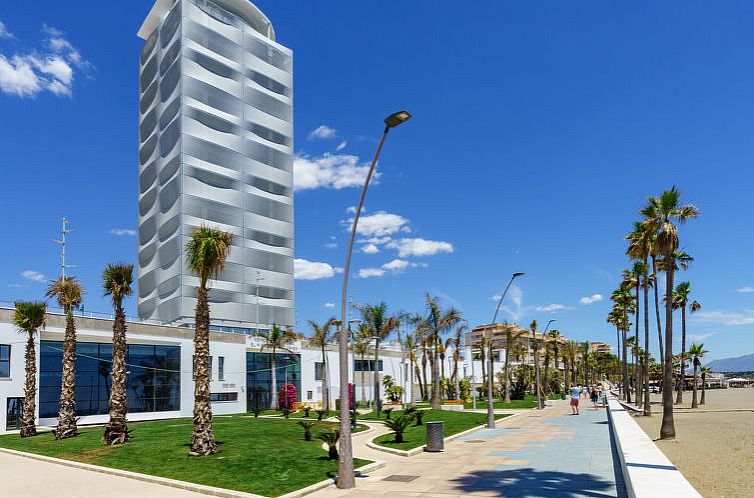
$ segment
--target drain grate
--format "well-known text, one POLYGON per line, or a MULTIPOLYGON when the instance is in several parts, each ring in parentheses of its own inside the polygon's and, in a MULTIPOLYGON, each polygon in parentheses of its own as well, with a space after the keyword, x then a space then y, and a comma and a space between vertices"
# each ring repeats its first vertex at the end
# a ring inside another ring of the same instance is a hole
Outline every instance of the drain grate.
POLYGON ((386 477, 382 480, 384 481, 403 482, 410 482, 418 478, 420 476, 402 475, 397 474, 386 477))

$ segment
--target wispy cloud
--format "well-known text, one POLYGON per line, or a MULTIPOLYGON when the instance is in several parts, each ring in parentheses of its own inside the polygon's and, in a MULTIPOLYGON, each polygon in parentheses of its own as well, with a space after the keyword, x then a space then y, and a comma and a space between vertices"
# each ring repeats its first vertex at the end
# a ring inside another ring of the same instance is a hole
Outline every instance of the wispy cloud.
POLYGON ((340 152, 341 151, 347 146, 347 141, 343 141, 336 147, 336 151, 340 152))
POLYGON ((387 271, 381 268, 361 268, 357 274, 359 278, 363 278, 382 277, 387 271))
POLYGON ((701 322, 713 323, 734 326, 754 324, 754 310, 747 309, 740 312, 714 311, 699 311, 690 315, 690 320, 701 322))
POLYGON ((298 280, 314 280, 327 279, 332 277, 337 273, 343 272, 341 268, 334 267, 327 263, 321 262, 314 262, 304 259, 294 259, 294 278, 298 280))
POLYGON ((131 229, 119 228, 117 229, 111 229, 108 233, 113 235, 120 236, 136 236, 137 234, 136 230, 131 229))
POLYGON ((711 333, 695 334, 691 334, 687 335, 687 338, 692 341, 702 341, 716 334, 715 332, 709 332, 711 333))
MULTIPOLYGON (((312 156, 305 154, 299 154, 294 159, 294 190, 298 191, 321 188, 338 190, 346 188, 363 186, 369 167, 369 163, 362 163, 358 156, 346 154, 333 154, 327 153, 319 156, 312 156)), ((373 182, 378 183, 381 175, 380 171, 375 171, 372 178, 373 182)))
POLYGON ((314 130, 308 136, 309 140, 326 139, 330 139, 335 138, 337 134, 336 130, 326 125, 321 125, 314 130))
POLYGON ((0 39, 12 39, 16 37, 9 31, 8 30, 2 21, 0 19, 0 39))
POLYGON ((31 270, 26 270, 21 273, 21 276, 26 279, 35 282, 42 283, 46 281, 45 275, 37 271, 31 270))
POLYGON ((749 286, 745 286, 738 289, 737 288, 737 292, 742 293, 754 293, 754 287, 749 286))
POLYGON ((335 303, 328 302, 324 304, 324 307, 330 309, 335 308, 335 303))
POLYGON ((515 284, 510 286, 508 295, 506 296, 511 304, 502 306, 501 310, 509 315, 513 319, 511 320, 518 322, 524 317, 523 296, 523 291, 515 284))
MULTIPOLYGON (((93 67, 80 53, 76 47, 66 38, 63 32, 50 26, 44 25, 42 32, 44 36, 42 50, 28 50, 24 53, 17 53, 10 55, 0 53, 0 92, 20 97, 36 97, 39 93, 47 91, 59 96, 71 96, 73 83, 77 72, 88 74, 93 67)), ((4 25, 0 22, 0 37, 7 38, 12 36, 4 25)))
POLYGON ((587 305, 591 304, 595 302, 598 302, 603 300, 603 295, 599 294, 592 294, 594 295, 582 297, 579 301, 579 303, 583 305, 587 305))
POLYGON ((22 287, 22 285, 18 283, 13 283, 6 285, 10 288, 18 288, 22 287))
POLYGON ((426 267, 425 264, 414 263, 403 259, 394 259, 377 268, 364 268, 358 271, 358 275, 360 278, 381 277, 388 273, 395 274, 403 273, 407 269, 411 267, 426 267))
POLYGON ((419 256, 430 256, 442 253, 454 253, 454 248, 451 243, 443 241, 428 240, 420 238, 403 238, 386 243, 387 248, 396 249, 400 257, 419 256))
POLYGON ((543 312, 553 313, 559 311, 568 310, 572 310, 573 308, 567 306, 562 304, 556 303, 547 305, 535 307, 536 311, 543 312))

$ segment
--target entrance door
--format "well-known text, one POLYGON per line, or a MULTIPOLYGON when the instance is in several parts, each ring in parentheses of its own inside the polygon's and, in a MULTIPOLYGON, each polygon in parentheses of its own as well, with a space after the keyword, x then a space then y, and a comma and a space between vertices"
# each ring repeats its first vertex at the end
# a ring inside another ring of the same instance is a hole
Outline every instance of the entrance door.
POLYGON ((7 398, 6 425, 6 430, 16 430, 20 429, 24 398, 17 397, 15 398, 7 398))

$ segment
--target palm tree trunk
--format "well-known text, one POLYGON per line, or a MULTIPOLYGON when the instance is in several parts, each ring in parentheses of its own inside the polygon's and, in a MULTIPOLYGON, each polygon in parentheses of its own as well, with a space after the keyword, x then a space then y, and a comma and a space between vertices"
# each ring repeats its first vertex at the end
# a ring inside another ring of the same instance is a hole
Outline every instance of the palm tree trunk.
POLYGON ((361 353, 361 370, 360 374, 361 392, 361 400, 362 406, 366 406, 366 382, 364 364, 365 366, 365 355, 361 353))
POLYGON ((461 400, 460 391, 460 384, 458 372, 458 366, 459 354, 457 348, 460 346, 456 345, 456 350, 454 354, 454 362, 453 377, 455 385, 455 400, 461 400))
POLYGON ((30 437, 36 435, 35 417, 36 411, 36 380, 37 374, 34 332, 30 332, 28 335, 25 353, 25 375, 24 402, 21 422, 20 433, 20 437, 30 437))
MULTIPOLYGON (((650 355, 649 350, 649 314, 648 299, 649 289, 645 284, 644 291, 644 343, 645 347, 644 356, 643 383, 644 394, 643 415, 646 416, 651 416, 651 408, 649 384, 649 359, 650 355)), ((645 259, 645 268, 646 266, 646 257, 645 259)))
POLYGON ((550 352, 546 345, 546 351, 544 363, 544 376, 543 391, 549 391, 549 386, 548 382, 549 378, 549 372, 550 352))
POLYGON ((557 336, 556 341, 554 345, 554 363, 556 379, 556 393, 559 394, 561 393, 560 387, 559 374, 559 365, 558 361, 559 353, 559 349, 557 345, 557 336))
POLYGON ((270 405, 271 409, 276 410, 278 409, 279 405, 277 386, 277 379, 276 356, 276 347, 273 346, 272 350, 271 363, 271 393, 270 398, 271 400, 270 405))
POLYGON ((676 399, 676 404, 680 404, 683 403, 683 393, 685 386, 685 363, 686 341, 686 306, 685 305, 681 308, 682 326, 682 347, 680 363, 680 378, 676 399))
POLYGON ((330 407, 329 390, 327 379, 327 364, 326 351, 323 343, 322 350, 322 387, 323 399, 324 401, 323 406, 324 410, 329 411, 330 407))
POLYGON ((206 286, 200 285, 197 290, 197 299, 195 319, 194 350, 195 380, 193 426, 189 456, 199 456, 212 454, 217 451, 212 425, 212 415, 210 399, 209 345, 209 335, 210 313, 206 286))
POLYGON ((664 353, 663 339, 661 322, 659 304, 658 290, 659 280, 657 277, 656 262, 656 257, 652 255, 652 271, 655 276, 654 293, 654 302, 658 336, 659 355, 661 366, 664 370, 664 364, 665 360, 664 353))
POLYGON ((422 400, 424 401, 428 400, 429 396, 427 392, 428 383, 427 382, 427 361, 428 353, 425 347, 422 357, 422 378, 421 382, 422 386, 422 400))
POLYGON ((62 380, 58 424, 55 430, 55 439, 64 439, 78 435, 77 428, 77 423, 75 409, 75 373, 76 337, 75 324, 72 311, 69 307, 66 318, 66 326, 63 351, 62 380))
POLYGON ((485 358, 485 353, 483 345, 481 346, 480 347, 480 355, 483 385, 486 385, 487 381, 487 372, 485 366, 486 363, 485 358))
POLYGON ((109 421, 105 429, 102 440, 105 445, 123 444, 129 440, 129 433, 126 420, 127 403, 126 380, 126 367, 125 363, 126 353, 126 321, 124 312, 121 304, 116 302, 113 329, 113 355, 111 375, 112 383, 110 391, 109 406, 110 410, 109 421))
POLYGON ((504 390, 504 403, 511 403, 510 394, 510 380, 509 357, 509 352, 511 344, 507 342, 506 344, 504 370, 504 383, 505 381, 504 390))
POLYGON ((697 396, 697 376, 699 359, 695 357, 693 361, 694 376, 693 381, 692 401, 691 408, 694 409, 698 407, 697 396))
POLYGON ((539 348, 536 344, 536 339, 535 337, 534 352, 535 381, 535 385, 537 404, 537 409, 543 409, 544 407, 542 396, 541 387, 539 359, 539 348))
POLYGON ((629 372, 628 365, 628 354, 626 340, 626 330, 622 330, 622 347, 623 369, 623 399, 630 404, 631 400, 631 395, 628 376, 629 372))
POLYGON ((706 401, 706 373, 702 372, 701 376, 702 384, 702 390, 700 402, 699 405, 704 405, 706 401))
POLYGON ((636 295, 635 331, 636 343, 636 351, 635 353, 637 360, 635 364, 634 374, 635 382, 635 399, 637 408, 641 408, 643 390, 640 387, 639 375, 640 369, 638 358, 639 354, 640 340, 639 330, 640 314, 640 286, 641 280, 640 276, 637 276, 635 289, 636 295))
POLYGON ((675 430, 673 412, 673 399, 672 395, 673 367, 672 343, 673 335, 673 317, 672 298, 671 294, 674 288, 674 270, 672 262, 672 251, 667 250, 665 254, 665 261, 668 262, 666 270, 666 291, 665 316, 666 320, 665 329, 665 346, 664 353, 665 363, 663 366, 663 390, 662 394, 663 404, 663 417, 660 432, 660 439, 675 439, 675 430))
MULTIPOLYGON (((415 373, 415 375, 419 385, 419 399, 422 401, 424 394, 421 377, 421 371, 418 362, 414 361, 413 366, 415 373)), ((412 392, 412 404, 415 399, 412 392)), ((412 390, 413 392, 413 380, 412 382, 412 390)))
POLYGON ((440 375, 438 350, 437 349, 437 344, 439 339, 436 334, 433 341, 434 345, 432 355, 433 360, 432 365, 432 391, 431 404, 433 409, 441 410, 441 397, 440 380, 439 375, 440 375))

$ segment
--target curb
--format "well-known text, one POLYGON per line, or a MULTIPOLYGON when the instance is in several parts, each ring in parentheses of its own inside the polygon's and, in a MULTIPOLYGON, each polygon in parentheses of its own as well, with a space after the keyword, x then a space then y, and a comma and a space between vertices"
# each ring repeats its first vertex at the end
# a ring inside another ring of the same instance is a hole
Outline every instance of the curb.
MULTIPOLYGON (((366 442, 366 446, 372 449, 383 452, 405 457, 410 457, 424 452, 424 445, 410 450, 400 450, 379 445, 373 441, 380 435, 372 438, 366 442)), ((449 443, 461 437, 486 428, 486 424, 471 428, 444 438, 444 443, 449 443)), ((520 412, 496 419, 496 423, 509 420, 521 414, 520 412)))
MULTIPOLYGON (((0 447, 0 452, 12 455, 94 472, 137 480, 144 482, 166 486, 212 496, 224 498, 268 498, 268 497, 251 493, 209 486, 174 479, 155 476, 118 469, 94 465, 9 449, 0 447)), ((297 498, 335 484, 332 479, 327 479, 283 495, 277 498, 297 498)), ((354 470, 357 475, 384 467, 386 463, 382 461, 376 461, 354 470)))

